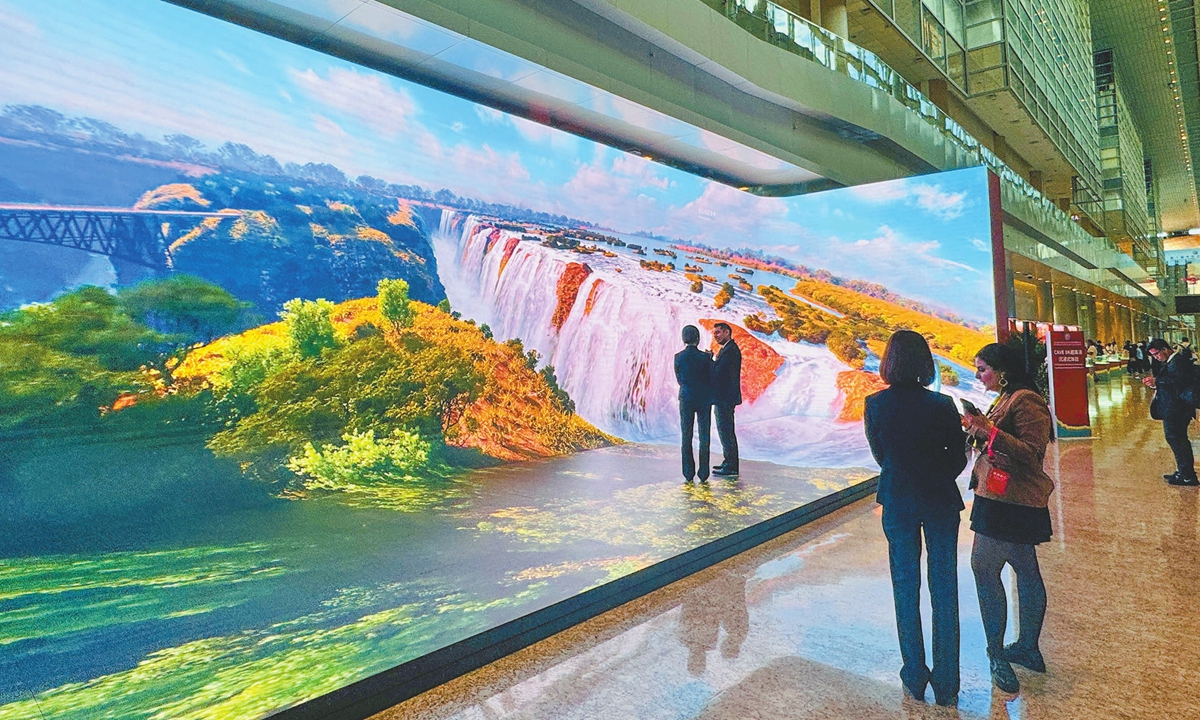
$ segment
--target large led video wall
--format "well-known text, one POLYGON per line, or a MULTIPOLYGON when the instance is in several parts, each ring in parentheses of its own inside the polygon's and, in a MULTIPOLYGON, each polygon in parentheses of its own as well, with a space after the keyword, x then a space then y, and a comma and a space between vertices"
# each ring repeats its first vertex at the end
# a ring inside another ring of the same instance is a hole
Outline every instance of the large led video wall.
POLYGON ((883 387, 875 371, 885 339, 898 327, 924 332, 938 357, 941 390, 986 403, 969 365, 976 350, 995 336, 986 172, 975 169, 790 198, 760 197, 154 0, 0 2, 0 413, 0 718, 256 718, 320 695, 862 480, 876 471, 861 429, 862 398, 883 387), (738 424, 743 476, 705 486, 682 485, 674 360, 684 324, 699 326, 707 349, 715 322, 729 322, 744 357, 738 424))

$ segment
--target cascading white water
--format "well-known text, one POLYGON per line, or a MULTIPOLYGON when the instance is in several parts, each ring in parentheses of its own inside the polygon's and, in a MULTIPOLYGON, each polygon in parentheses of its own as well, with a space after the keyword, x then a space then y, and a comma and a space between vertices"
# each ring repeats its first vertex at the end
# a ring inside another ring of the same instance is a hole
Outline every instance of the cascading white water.
MULTIPOLYGON (((755 312, 773 313, 761 297, 741 292, 723 309, 714 308, 711 287, 703 294, 692 293, 682 272, 662 273, 641 269, 637 257, 623 251, 613 258, 550 248, 523 238, 520 231, 498 230, 485 219, 445 210, 433 240, 441 277, 453 309, 490 326, 498 340, 518 338, 554 366, 560 385, 570 394, 580 415, 604 431, 629 440, 676 443, 679 421, 673 355, 682 348, 680 328, 707 318, 743 325, 745 316, 755 312), (591 271, 579 284, 578 292, 558 330, 554 322, 560 279, 571 263, 586 264, 591 271)), ((755 335, 785 359, 773 382, 759 398, 738 408, 738 436, 742 456, 801 466, 874 466, 860 424, 835 420, 843 399, 837 388, 837 374, 849 370, 823 345, 790 342, 775 336, 755 335)), ((703 328, 701 347, 707 347, 710 340, 703 328)))
POLYGON ((522 241, 520 232, 495 229, 474 217, 461 218, 444 211, 439 233, 434 239, 435 250, 452 308, 489 325, 498 339, 520 338, 527 349, 535 349, 555 370, 561 386, 570 394, 580 415, 606 431, 631 440, 665 438, 678 430, 672 355, 679 349, 679 328, 702 317, 699 309, 661 301, 662 292, 649 282, 638 282, 637 273, 649 275, 627 259, 620 263, 597 255, 586 256, 544 247, 535 242, 522 241), (557 331, 552 322, 558 303, 558 280, 571 262, 587 264, 593 271, 583 280, 570 311, 557 331), (520 242, 505 263, 504 251, 511 238, 520 242), (615 271, 619 266, 629 277, 615 271), (588 297, 593 305, 587 313, 588 297))

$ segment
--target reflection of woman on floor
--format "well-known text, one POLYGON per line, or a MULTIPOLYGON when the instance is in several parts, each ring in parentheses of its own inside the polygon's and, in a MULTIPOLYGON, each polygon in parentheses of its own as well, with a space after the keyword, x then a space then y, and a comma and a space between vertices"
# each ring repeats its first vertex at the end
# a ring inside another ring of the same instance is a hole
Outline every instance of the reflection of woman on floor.
POLYGON ((999 689, 1012 693, 1019 691, 1019 683, 1010 663, 1016 663, 1036 672, 1045 672, 1045 663, 1039 648, 1039 638, 1046 608, 1046 594, 1034 546, 1050 539, 1052 531, 1047 502, 1055 485, 1043 469, 1045 450, 1053 438, 1052 418, 1046 402, 1037 391, 1018 350, 994 342, 981 349, 975 359, 978 378, 989 391, 1000 393, 986 414, 967 414, 962 421, 974 445, 982 451, 972 472, 971 487, 975 492, 970 525, 976 534, 971 561, 976 581, 993 683, 999 689), (1019 605, 1019 638, 1010 646, 1003 645, 1007 619, 1007 596, 999 574, 1006 563, 1012 567, 1016 577, 1019 605))
POLYGON ((705 672, 708 652, 717 647, 720 627, 724 627, 726 634, 720 648, 721 656, 726 659, 736 659, 749 631, 749 618, 745 594, 746 576, 737 570, 727 570, 691 592, 683 602, 680 620, 680 631, 682 643, 688 648, 688 671, 697 677, 705 672))
POLYGON ((880 376, 890 387, 865 399, 864 426, 872 452, 881 468, 877 499, 883 507, 883 529, 887 539, 898 633, 903 663, 900 675, 906 692, 923 701, 927 684, 932 685, 938 705, 956 706, 960 682, 959 659, 959 622, 957 580, 957 536, 963 502, 955 481, 966 465, 965 437, 952 398, 926 389, 937 377, 932 355, 924 338, 914 331, 900 330, 889 339, 880 366, 880 376), (920 562, 923 531, 928 553, 928 573, 932 605, 933 669, 926 668, 920 608, 920 562))

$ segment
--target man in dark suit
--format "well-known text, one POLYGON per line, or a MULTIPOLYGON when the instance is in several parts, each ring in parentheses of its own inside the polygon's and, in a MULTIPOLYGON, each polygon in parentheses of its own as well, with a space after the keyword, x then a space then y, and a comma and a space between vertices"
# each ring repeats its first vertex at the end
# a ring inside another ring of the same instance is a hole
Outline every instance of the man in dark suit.
POLYGON ((699 350, 700 333, 697 327, 690 325, 683 327, 682 336, 685 348, 674 356, 675 376, 680 387, 679 400, 682 439, 681 446, 684 481, 690 483, 697 474, 697 467, 692 451, 693 425, 698 426, 699 444, 699 463, 698 474, 701 482, 707 482, 710 470, 710 426, 713 397, 713 365, 711 353, 699 350))
POLYGON ((723 322, 719 322, 714 325, 713 335, 720 348, 713 362, 714 372, 714 403, 717 431, 724 452, 723 463, 712 471, 714 475, 731 476, 739 474, 739 460, 737 440, 735 435, 734 408, 742 402, 740 381, 741 375, 741 350, 733 339, 731 326, 723 322))
POLYGON ((1194 464, 1194 454, 1188 434, 1188 426, 1195 416, 1195 408, 1183 398, 1183 394, 1190 389, 1194 380, 1195 367, 1189 358, 1181 351, 1172 354, 1168 343, 1159 337, 1149 344, 1149 352, 1159 367, 1154 376, 1143 379, 1144 384, 1156 390, 1151 406, 1152 416, 1163 422, 1165 440, 1173 452, 1177 466, 1177 472, 1163 476, 1169 484, 1183 486, 1200 486, 1194 464))

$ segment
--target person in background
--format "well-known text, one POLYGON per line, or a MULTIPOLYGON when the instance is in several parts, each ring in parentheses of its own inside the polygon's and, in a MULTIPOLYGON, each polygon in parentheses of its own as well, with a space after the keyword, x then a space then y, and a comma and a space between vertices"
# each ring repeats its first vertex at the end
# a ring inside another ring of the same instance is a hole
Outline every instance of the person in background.
POLYGON ((1174 352, 1174 350, 1165 339, 1158 339, 1152 338, 1147 345, 1148 367, 1149 371, 1153 377, 1157 377, 1162 370, 1163 364, 1157 358, 1155 354, 1151 349, 1156 340, 1161 340, 1167 351, 1166 355, 1168 356, 1174 352))
POLYGON ((1133 375, 1137 370, 1137 361, 1136 348, 1131 341, 1126 341, 1124 345, 1124 350, 1127 360, 1126 370, 1128 375, 1133 375))
POLYGON ((713 399, 713 364, 710 352, 699 350, 700 332, 696 326, 688 325, 682 329, 682 340, 686 347, 674 356, 675 377, 679 385, 679 402, 681 429, 682 470, 685 482, 691 483, 697 474, 701 482, 707 482, 710 469, 710 427, 713 399), (692 437, 695 425, 699 438, 699 469, 693 454, 692 437))
POLYGON ((1188 363, 1194 363, 1194 356, 1189 337, 1185 336, 1179 341, 1179 351, 1188 363))
POLYGON ((723 476, 734 476, 739 474, 739 457, 734 418, 735 407, 742 403, 741 386, 741 355, 739 346, 732 338, 732 327, 726 323, 720 321, 714 325, 713 336, 720 348, 713 361, 714 377, 714 406, 717 430, 723 451, 723 462, 713 470, 713 474, 723 476))
POLYGON ((1145 373, 1149 371, 1149 364, 1147 352, 1147 347, 1145 341, 1139 341, 1136 346, 1137 364, 1137 372, 1140 374, 1145 373))
POLYGON ((936 378, 935 364, 925 338, 915 332, 901 329, 889 338, 880 366, 880 376, 889 387, 865 398, 864 425, 870 448, 881 469, 876 500, 883 506, 882 524, 887 541, 899 641, 903 663, 900 674, 905 691, 918 700, 923 700, 927 683, 933 687, 937 705, 956 706, 960 683, 959 654, 959 615, 957 577, 957 539, 963 502, 955 480, 967 464, 965 437, 952 398, 926 389, 936 378), (932 612, 933 671, 926 666, 920 606, 922 531, 925 539, 932 612))
POLYGON ((1142 379, 1146 386, 1156 390, 1150 409, 1152 418, 1162 420, 1165 440, 1173 453, 1177 467, 1175 472, 1163 476, 1170 485, 1187 486, 1200 485, 1194 465, 1194 454, 1188 434, 1188 426, 1195 416, 1195 408, 1183 398, 1183 394, 1195 381, 1195 369, 1191 361, 1180 351, 1172 353, 1165 339, 1154 339, 1149 346, 1149 352, 1156 362, 1158 368, 1153 376, 1142 379))
POLYGON ((970 486, 975 494, 970 520, 975 537, 970 564, 976 581, 993 685, 1007 693, 1019 692, 1019 684, 1011 662, 1040 673, 1047 668, 1038 643, 1048 601, 1036 553, 1036 545, 1048 541, 1053 533, 1047 503, 1055 485, 1043 468, 1045 452, 1053 437, 1053 423, 1047 403, 1037 391, 1018 351, 1008 346, 992 342, 976 354, 977 377, 989 391, 1000 393, 986 414, 967 414, 961 419, 973 445, 981 451, 972 472, 970 486), (1003 643, 1007 623, 1008 599, 1000 575, 1005 564, 1014 568, 1019 602, 1019 637, 1007 648, 1003 643))

